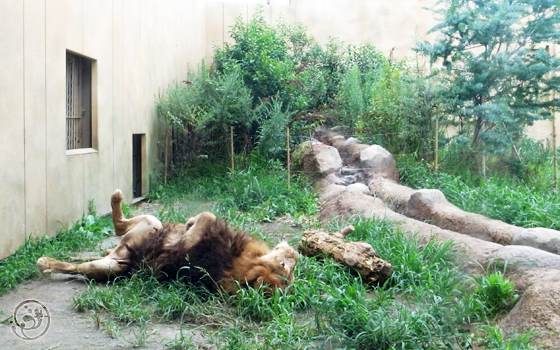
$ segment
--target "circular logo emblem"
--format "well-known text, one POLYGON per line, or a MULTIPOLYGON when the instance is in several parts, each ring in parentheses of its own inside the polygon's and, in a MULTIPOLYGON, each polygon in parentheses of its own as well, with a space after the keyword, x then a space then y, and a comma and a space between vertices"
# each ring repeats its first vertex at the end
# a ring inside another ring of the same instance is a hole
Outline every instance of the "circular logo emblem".
POLYGON ((44 335, 48 330, 50 323, 50 316, 46 307, 40 302, 36 300, 25 300, 16 307, 13 314, 13 319, 10 321, 12 330, 15 335, 26 340, 34 340, 44 335))

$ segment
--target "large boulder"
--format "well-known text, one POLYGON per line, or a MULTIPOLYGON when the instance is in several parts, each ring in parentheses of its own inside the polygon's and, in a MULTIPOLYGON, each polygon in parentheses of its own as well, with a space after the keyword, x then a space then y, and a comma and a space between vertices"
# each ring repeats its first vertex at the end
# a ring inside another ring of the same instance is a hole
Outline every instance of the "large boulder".
POLYGON ((305 172, 314 176, 325 177, 330 174, 339 175, 342 168, 342 160, 336 148, 324 144, 318 141, 312 141, 307 141, 299 145, 296 152, 302 152, 302 167, 305 172))
POLYGON ((330 141, 330 145, 334 147, 339 151, 340 151, 346 140, 344 136, 340 135, 339 135, 332 137, 332 139, 330 141))
POLYGON ((414 192, 410 197, 405 209, 404 214, 417 220, 428 221, 439 227, 468 235, 484 240, 502 244, 510 244, 515 236, 524 229, 500 221, 491 219, 479 214, 467 212, 460 209, 447 201, 444 195, 441 191, 433 189, 423 189, 414 192))
POLYGON ((528 246, 507 245, 496 251, 493 255, 494 258, 501 261, 506 261, 511 265, 515 266, 519 264, 525 265, 532 268, 545 269, 560 269, 560 255, 555 254, 528 246))
POLYGON ((338 145, 335 146, 338 150, 344 162, 351 165, 356 166, 359 164, 359 153, 364 149, 368 147, 368 145, 363 145, 359 139, 352 137, 346 139, 342 144, 334 143, 338 145))
POLYGON ((527 289, 513 309, 501 320, 500 325, 506 333, 516 333, 527 332, 534 328, 541 333, 536 337, 535 342, 542 344, 544 348, 551 349, 560 349, 560 335, 557 333, 560 328, 560 282, 546 282, 542 283, 536 283, 532 285, 527 289))
POLYGON ((399 174, 397 169, 395 160, 392 154, 379 145, 373 145, 363 149, 360 153, 360 165, 363 169, 365 173, 369 178, 380 177, 386 178, 398 182, 399 174))
POLYGON ((370 189, 365 184, 361 183, 353 183, 355 184, 348 185, 346 190, 349 191, 359 192, 364 194, 369 195, 371 194, 370 189))
POLYGON ((523 230, 513 237, 511 244, 516 245, 522 245, 534 247, 540 249, 556 254, 560 254, 560 231, 544 228, 530 228, 523 230))
POLYGON ((403 213, 411 196, 415 191, 409 187, 398 184, 391 180, 383 178, 377 178, 372 180, 367 184, 372 194, 379 198, 389 206, 393 210, 399 213, 403 213))
POLYGON ((374 210, 385 208, 385 204, 379 199, 358 191, 347 191, 349 190, 340 191, 338 185, 328 185, 320 187, 321 208, 320 219, 325 220, 330 220, 336 217, 348 218, 354 215, 359 214, 372 218, 374 210))

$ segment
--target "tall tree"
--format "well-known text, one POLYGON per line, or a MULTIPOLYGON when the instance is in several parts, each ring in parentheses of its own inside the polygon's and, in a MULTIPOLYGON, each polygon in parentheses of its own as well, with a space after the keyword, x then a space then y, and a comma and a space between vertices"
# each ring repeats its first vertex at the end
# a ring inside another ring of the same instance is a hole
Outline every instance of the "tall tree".
POLYGON ((493 153, 505 153, 514 147, 528 125, 532 125, 535 121, 550 118, 552 107, 558 106, 560 95, 556 94, 560 87, 560 78, 557 73, 560 68, 560 59, 550 54, 549 46, 560 43, 560 0, 438 0, 433 11, 441 17, 441 22, 429 31, 439 34, 433 43, 418 43, 417 50, 428 56, 442 68, 436 71, 443 82, 442 96, 445 103, 441 104, 442 115, 452 122, 459 124, 459 132, 456 137, 457 141, 470 142, 474 151, 487 151, 493 153))

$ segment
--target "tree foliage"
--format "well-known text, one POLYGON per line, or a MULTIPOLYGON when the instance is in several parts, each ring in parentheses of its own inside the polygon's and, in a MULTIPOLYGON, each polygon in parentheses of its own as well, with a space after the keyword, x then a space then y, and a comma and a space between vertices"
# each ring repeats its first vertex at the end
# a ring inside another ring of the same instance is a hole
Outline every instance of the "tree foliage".
POLYGON ((291 140, 301 141, 297 136, 307 136, 313 127, 328 120, 342 123, 371 137, 365 141, 378 143, 394 153, 416 151, 425 146, 431 148, 432 127, 425 128, 432 120, 430 109, 422 108, 427 103, 418 99, 417 82, 404 62, 394 62, 370 44, 346 45, 332 37, 323 48, 310 34, 306 25, 281 21, 275 25, 268 23, 260 6, 247 21, 238 18, 230 31, 232 41, 215 47, 212 65, 208 68, 204 65, 184 84, 171 86, 157 102, 159 115, 172 129, 172 162, 180 166, 189 164, 202 154, 218 161, 230 158, 230 137, 229 128, 233 127, 235 154, 254 154, 260 157, 285 159, 286 143, 286 126, 290 125, 291 140))
POLYGON ((457 141, 469 142, 474 151, 488 151, 499 155, 507 152, 520 141, 526 127, 538 120, 551 118, 551 108, 559 105, 559 96, 555 94, 560 89, 560 77, 556 74, 560 68, 560 60, 549 53, 549 45, 560 43, 560 14, 557 0, 438 0, 433 12, 441 16, 441 22, 430 30, 440 34, 433 43, 426 42, 418 44, 417 49, 430 57, 431 61, 440 64, 442 68, 435 71, 440 80, 440 95, 442 103, 438 105, 443 119, 458 126, 457 141))

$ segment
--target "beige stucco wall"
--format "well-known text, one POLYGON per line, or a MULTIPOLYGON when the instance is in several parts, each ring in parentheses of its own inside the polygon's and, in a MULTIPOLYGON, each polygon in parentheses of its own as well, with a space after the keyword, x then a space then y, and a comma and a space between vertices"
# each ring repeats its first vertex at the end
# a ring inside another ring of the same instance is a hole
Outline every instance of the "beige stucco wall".
POLYGON ((132 201, 132 133, 146 134, 145 170, 143 177, 143 191, 148 192, 148 176, 156 164, 158 126, 154 102, 159 90, 187 77, 189 67, 194 69, 205 54, 205 2, 196 0, 95 0, 0 0, 0 126, 1 147, 0 156, 0 259, 6 257, 21 245, 28 236, 55 235, 61 227, 69 225, 87 212, 89 199, 95 199, 99 213, 110 212, 109 197, 115 188, 123 189, 127 201, 132 201), (67 155, 65 110, 66 98, 66 49, 95 59, 94 109, 97 119, 95 152, 67 155))
MULTIPOLYGON (((303 23, 309 27, 309 31, 320 43, 325 44, 331 36, 338 38, 347 44, 354 44, 371 43, 387 55, 394 49, 394 56, 400 58, 414 55, 411 49, 416 41, 428 38, 427 31, 437 23, 433 18, 432 13, 424 8, 434 5, 435 0, 395 0, 391 1, 377 0, 292 0, 290 5, 263 5, 265 16, 270 23, 276 23, 281 18, 287 21, 293 21, 303 23)), ((229 30, 239 15, 246 21, 255 10, 257 5, 252 3, 248 4, 227 2, 207 2, 207 36, 208 42, 206 55, 209 59, 212 55, 212 46, 229 40, 229 30)))

